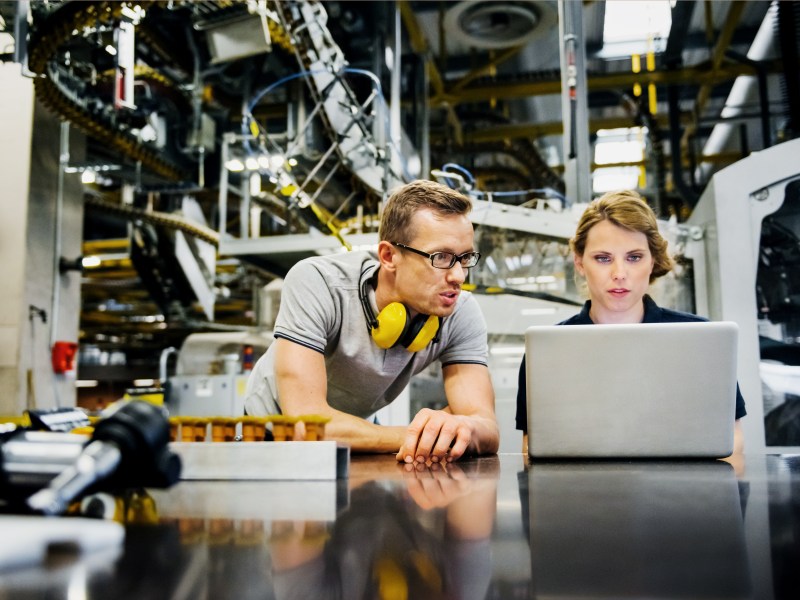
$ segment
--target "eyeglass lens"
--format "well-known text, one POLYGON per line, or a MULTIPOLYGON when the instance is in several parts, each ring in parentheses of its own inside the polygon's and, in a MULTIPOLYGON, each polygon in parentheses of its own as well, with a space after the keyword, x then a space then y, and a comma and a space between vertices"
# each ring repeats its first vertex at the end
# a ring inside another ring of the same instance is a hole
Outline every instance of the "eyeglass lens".
POLYGON ((450 268, 454 265, 457 259, 463 268, 468 268, 473 266, 477 263, 479 256, 476 252, 471 252, 458 256, 452 253, 443 252, 432 253, 431 257, 432 265, 436 268, 441 268, 445 269, 450 268))

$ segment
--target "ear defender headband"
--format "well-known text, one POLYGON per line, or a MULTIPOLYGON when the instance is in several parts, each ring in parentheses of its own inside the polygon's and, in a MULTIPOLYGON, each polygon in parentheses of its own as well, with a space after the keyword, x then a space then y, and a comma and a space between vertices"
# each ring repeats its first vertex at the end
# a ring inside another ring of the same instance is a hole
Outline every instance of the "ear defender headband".
POLYGON ((376 317, 369 300, 369 289, 372 280, 372 276, 365 276, 366 271, 362 276, 362 280, 359 289, 359 296, 371 337, 380 348, 387 349, 398 346, 404 347, 410 352, 417 352, 423 349, 430 343, 437 343, 440 324, 439 317, 419 314, 409 320, 407 308, 399 302, 389 303, 376 317))

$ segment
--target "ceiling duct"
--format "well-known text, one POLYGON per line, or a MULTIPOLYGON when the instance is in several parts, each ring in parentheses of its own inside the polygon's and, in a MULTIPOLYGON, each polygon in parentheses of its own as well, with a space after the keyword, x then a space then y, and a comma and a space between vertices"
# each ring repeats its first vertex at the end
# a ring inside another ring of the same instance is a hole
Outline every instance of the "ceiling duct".
POLYGON ((214 21, 206 21, 195 23, 195 29, 205 32, 212 64, 223 63, 271 51, 272 45, 265 4, 261 2, 255 12, 239 12, 214 21))
POLYGON ((499 49, 523 45, 542 32, 545 32, 555 24, 555 13, 549 4, 541 2, 491 0, 493 1, 465 1, 457 4, 448 10, 445 16, 445 27, 452 39, 462 43, 466 46, 483 49, 499 49))

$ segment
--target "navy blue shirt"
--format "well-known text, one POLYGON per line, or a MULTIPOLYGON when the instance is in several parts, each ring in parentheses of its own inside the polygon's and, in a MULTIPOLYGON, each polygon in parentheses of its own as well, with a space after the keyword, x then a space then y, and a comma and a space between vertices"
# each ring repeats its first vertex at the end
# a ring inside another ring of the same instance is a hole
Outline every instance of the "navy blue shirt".
MULTIPOLYGON (((668 323, 708 321, 705 318, 692 314, 659 307, 649 296, 645 295, 643 299, 644 305, 644 317, 641 323, 668 323)), ((518 385, 516 417, 516 429, 527 432, 527 416, 525 359, 523 355, 518 377, 518 385)), ((557 325, 590 325, 594 324, 590 317, 591 301, 589 300, 584 305, 580 313, 561 322, 557 325)), ((735 418, 738 419, 746 415, 745 403, 737 383, 735 418)))

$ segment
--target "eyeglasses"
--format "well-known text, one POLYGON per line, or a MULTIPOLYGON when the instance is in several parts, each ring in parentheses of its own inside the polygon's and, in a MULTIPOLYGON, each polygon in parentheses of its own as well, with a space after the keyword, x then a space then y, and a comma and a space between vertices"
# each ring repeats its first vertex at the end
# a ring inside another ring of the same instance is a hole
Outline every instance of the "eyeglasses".
POLYGON ((430 259, 432 267, 440 269, 450 269, 458 262, 462 268, 467 268, 474 267, 478 262, 481 256, 479 252, 470 251, 459 255, 449 252, 440 251, 433 253, 428 253, 397 242, 390 242, 396 247, 413 252, 430 259))

